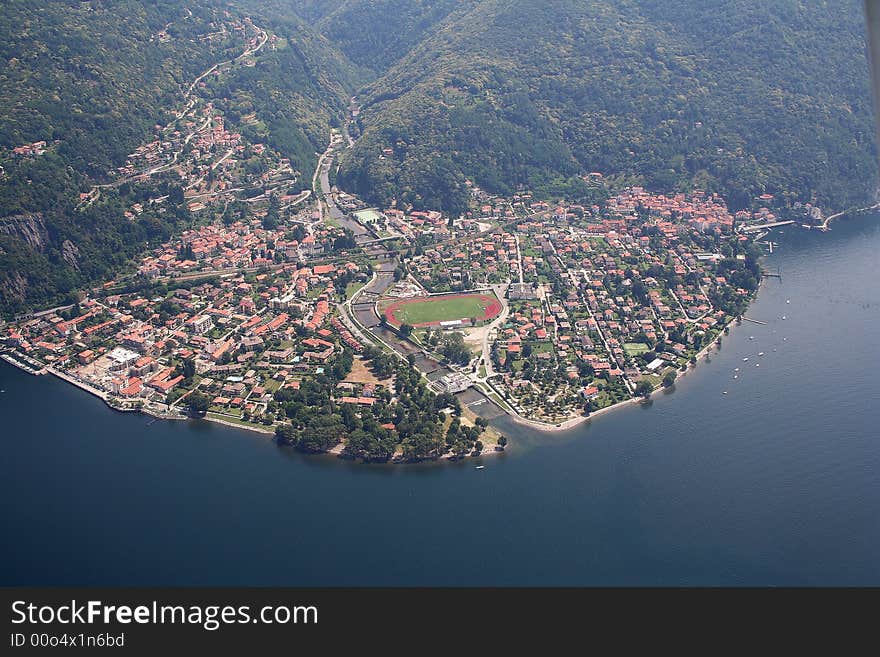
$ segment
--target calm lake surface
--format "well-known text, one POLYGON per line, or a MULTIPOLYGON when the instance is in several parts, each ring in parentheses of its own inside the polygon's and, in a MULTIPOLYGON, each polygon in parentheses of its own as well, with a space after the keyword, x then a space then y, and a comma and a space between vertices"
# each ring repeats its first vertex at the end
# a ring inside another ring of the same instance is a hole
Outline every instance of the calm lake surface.
POLYGON ((51 377, 29 377, 0 361, 0 468, 0 501, 5 538, 0 543, 0 585, 186 585, 747 585, 880 584, 880 286, 880 218, 873 215, 836 223, 827 235, 790 228, 772 238, 781 244, 766 265, 783 276, 766 282, 748 316, 768 323, 735 326, 717 353, 646 407, 623 408, 563 434, 540 434, 501 419, 498 424, 516 443, 505 456, 484 458, 485 470, 474 470, 475 463, 402 467, 367 466, 298 455, 252 433, 199 422, 164 422, 113 412, 96 399, 51 377))

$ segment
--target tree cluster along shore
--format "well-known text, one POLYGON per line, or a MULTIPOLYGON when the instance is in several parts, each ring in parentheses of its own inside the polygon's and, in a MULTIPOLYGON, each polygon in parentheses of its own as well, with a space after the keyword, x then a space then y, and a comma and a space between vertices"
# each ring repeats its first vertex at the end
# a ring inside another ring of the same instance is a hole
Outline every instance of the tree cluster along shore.
MULTIPOLYGON (((101 400, 112 410, 125 413, 140 413, 159 420, 178 421, 204 421, 235 429, 248 431, 274 440, 275 432, 269 429, 243 423, 226 420, 211 414, 192 416, 181 411, 177 413, 163 413, 145 406, 137 408, 119 406, 113 403, 113 398, 105 392, 101 391, 78 379, 54 368, 46 366, 37 371, 28 368, 13 358, 3 360, 21 371, 32 376, 39 376, 50 374, 65 382, 70 384, 101 400)), ((351 457, 347 456, 344 451, 344 443, 340 444, 325 453, 348 461, 351 457)), ((477 458, 504 454, 504 449, 497 446, 493 449, 488 449, 481 451, 477 458)), ((461 459, 453 454, 447 454, 439 457, 439 461, 457 461, 461 459)), ((401 464, 406 462, 400 459, 391 459, 390 464, 401 464)))

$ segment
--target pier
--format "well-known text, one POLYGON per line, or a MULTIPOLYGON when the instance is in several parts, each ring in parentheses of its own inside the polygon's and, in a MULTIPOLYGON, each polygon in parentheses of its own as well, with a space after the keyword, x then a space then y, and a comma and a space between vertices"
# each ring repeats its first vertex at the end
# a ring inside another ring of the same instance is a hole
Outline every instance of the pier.
POLYGON ((768 324, 765 322, 750 318, 743 316, 742 319, 749 322, 760 325, 765 326, 768 324))
POLYGON ((777 222, 754 225, 744 226, 741 232, 746 233, 759 232, 763 230, 774 228, 787 225, 791 225, 796 222, 792 220, 786 220, 777 222))
POLYGON ((45 373, 44 365, 29 357, 21 355, 16 352, 14 357, 7 353, 3 353, 0 357, 9 364, 18 368, 32 375, 38 376, 45 373))

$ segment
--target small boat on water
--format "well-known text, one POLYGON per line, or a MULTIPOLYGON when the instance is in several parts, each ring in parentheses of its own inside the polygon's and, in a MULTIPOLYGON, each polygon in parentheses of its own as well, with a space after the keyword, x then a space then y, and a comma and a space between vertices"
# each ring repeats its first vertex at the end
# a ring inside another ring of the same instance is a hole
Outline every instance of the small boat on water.
POLYGON ((782 316, 781 320, 782 318, 782 320, 786 320, 786 316, 782 316))
POLYGON ((790 304, 791 303, 790 299, 787 299, 786 302, 786 304, 790 304))
POLYGON ((727 391, 723 391, 722 393, 723 395, 727 395, 728 393, 727 391))
POLYGON ((480 466, 475 466, 475 469, 480 470, 485 468, 485 466, 483 465, 478 465, 480 466))
POLYGON ((739 369, 738 367, 733 370, 736 372, 740 371, 740 367, 739 369))
POLYGON ((749 336, 750 341, 751 340, 754 340, 754 336, 749 336))
POLYGON ((759 351, 758 356, 763 356, 764 354, 764 352, 760 352, 759 351))
POLYGON ((755 365, 756 367, 760 367, 760 364, 756 363, 755 365))
POLYGON ((742 362, 745 362, 749 360, 748 357, 744 357, 742 360, 744 361, 742 362))

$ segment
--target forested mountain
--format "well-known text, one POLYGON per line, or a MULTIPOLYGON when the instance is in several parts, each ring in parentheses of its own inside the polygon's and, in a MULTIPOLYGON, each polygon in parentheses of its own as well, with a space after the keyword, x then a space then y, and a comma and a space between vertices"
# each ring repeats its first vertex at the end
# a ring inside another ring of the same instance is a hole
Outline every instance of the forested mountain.
POLYGON ((373 75, 380 74, 402 58, 450 14, 473 3, 467 0, 346 0, 319 20, 316 26, 318 30, 339 47, 352 63, 373 75))
POLYGON ((343 158, 338 184, 372 202, 385 205, 394 199, 426 208, 462 212, 469 194, 466 179, 499 194, 525 187, 542 196, 578 198, 588 191, 580 176, 598 170, 612 184, 642 183, 658 192, 697 187, 723 193, 735 209, 766 191, 786 201, 815 201, 827 210, 859 205, 875 193, 877 173, 860 1, 752 0, 193 0, 5 1, 0 10, 0 312, 7 314, 63 300, 70 291, 113 274, 130 258, 192 221, 184 207, 122 219, 133 200, 123 189, 103 195, 101 202, 77 210, 79 194, 90 190, 172 116, 185 88, 201 71, 241 50, 241 35, 222 25, 248 16, 279 39, 249 66, 207 80, 200 90, 250 142, 260 141, 285 156, 297 171, 308 171, 354 92, 361 104, 359 141, 343 158), (15 157, 12 148, 45 140, 45 153, 36 157, 15 157))
POLYGON ((37 140, 60 141, 56 152, 81 172, 102 177, 110 165, 131 152, 158 117, 156 109, 170 104, 180 92, 180 85, 206 67, 215 50, 193 40, 194 35, 208 31, 208 23, 214 18, 212 10, 194 3, 189 11, 173 0, 162 0, 148 4, 124 0, 116 3, 62 2, 33 3, 26 0, 5 1, 0 16, 0 58, 4 64, 0 78, 0 145, 9 148, 37 140))
POLYGON ((577 192, 576 174, 596 170, 614 178, 641 182, 661 191, 695 186, 724 193, 735 208, 764 191, 839 209, 863 201, 875 191, 876 169, 861 4, 855 0, 832 3, 785 0, 757 3, 744 0, 600 0, 589 2, 574 0, 483 0, 466 3, 438 23, 401 59, 361 93, 363 137, 343 165, 340 183, 380 204, 395 199, 451 210, 463 208, 466 177, 493 191, 508 192, 521 184, 545 193, 577 192), (393 156, 380 157, 384 148, 393 148, 393 156))
POLYGON ((361 81, 372 80, 386 71, 436 28, 440 22, 455 11, 462 11, 475 4, 476 0, 238 0, 254 11, 260 10, 274 16, 294 15, 307 22, 343 53, 359 75, 361 81))
MULTIPOLYGON (((127 155, 154 135, 155 124, 165 124, 182 103, 183 92, 201 72, 242 52, 244 35, 230 28, 243 14, 233 6, 212 0, 182 3, 170 0, 139 2, 129 0, 37 3, 14 0, 0 8, 0 182, 0 312, 9 315, 36 306, 64 301, 67 294, 86 284, 112 276, 147 244, 161 241, 190 221, 184 206, 161 214, 148 211, 131 221, 122 217, 126 208, 138 200, 134 195, 107 191, 99 203, 79 208, 79 194, 109 180, 107 173, 124 163, 127 155), (43 154, 19 157, 11 149, 45 140, 43 154)), ((325 148, 330 124, 341 120, 348 96, 347 65, 326 40, 294 17, 274 17, 266 28, 279 38, 278 47, 224 77, 208 78, 197 92, 217 100, 214 104, 234 124, 247 113, 257 119, 239 129, 254 141, 262 141, 290 159, 293 169, 310 172, 315 167, 315 152, 325 148)))

